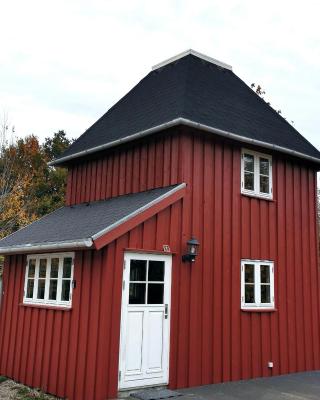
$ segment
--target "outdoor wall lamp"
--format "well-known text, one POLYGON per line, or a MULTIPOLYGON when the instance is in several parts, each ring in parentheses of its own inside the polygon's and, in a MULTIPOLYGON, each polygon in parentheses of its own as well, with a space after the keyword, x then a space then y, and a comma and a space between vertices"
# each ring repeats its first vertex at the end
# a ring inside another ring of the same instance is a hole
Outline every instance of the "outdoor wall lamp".
POLYGON ((194 262, 196 257, 198 254, 199 244, 198 240, 193 237, 187 242, 187 253, 182 256, 182 261, 185 262, 194 262))

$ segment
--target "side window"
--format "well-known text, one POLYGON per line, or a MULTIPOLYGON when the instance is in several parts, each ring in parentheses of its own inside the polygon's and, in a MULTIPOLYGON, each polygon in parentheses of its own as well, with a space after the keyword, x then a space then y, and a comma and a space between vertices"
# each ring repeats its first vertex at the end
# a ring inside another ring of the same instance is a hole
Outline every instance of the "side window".
POLYGON ((243 194, 252 195, 257 197, 266 198, 272 199, 272 158, 271 156, 258 153, 243 149, 242 151, 241 170, 241 191, 243 194))
POLYGON ((56 254, 49 254, 28 256, 25 276, 24 299, 24 304, 39 304, 57 306, 70 307, 71 305, 73 272, 74 264, 73 266, 74 254, 72 253, 58 253, 56 254))
POLYGON ((241 308, 244 309, 269 308, 274 308, 274 263, 270 261, 263 261, 243 260, 241 263, 241 308))

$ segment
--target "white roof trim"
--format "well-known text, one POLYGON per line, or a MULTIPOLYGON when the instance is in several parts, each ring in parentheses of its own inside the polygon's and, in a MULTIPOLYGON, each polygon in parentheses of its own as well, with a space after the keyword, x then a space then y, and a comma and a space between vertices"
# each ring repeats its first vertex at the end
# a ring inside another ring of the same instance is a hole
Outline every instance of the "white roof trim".
POLYGON ((232 66, 223 62, 203 54, 191 49, 189 49, 179 54, 161 62, 157 64, 152 67, 152 71, 156 70, 162 67, 180 59, 188 55, 193 55, 206 61, 232 71, 232 66))
POLYGON ((73 241, 49 242, 45 243, 25 244, 21 245, 4 247, 0 248, 0 254, 14 254, 35 252, 44 251, 58 250, 65 249, 79 249, 88 248, 92 247, 93 243, 92 238, 87 238, 89 239, 85 239, 73 241))
POLYGON ((183 125, 209 132, 245 143, 251 144, 288 154, 320 164, 320 159, 303 153, 280 146, 251 138, 243 137, 243 136, 206 125, 198 123, 188 119, 180 117, 154 127, 148 129, 117 140, 82 151, 69 155, 48 163, 49 166, 58 165, 69 160, 80 157, 123 144, 161 131, 179 125, 183 125))
POLYGON ((186 183, 182 183, 175 187, 173 189, 158 197, 152 201, 141 207, 130 214, 120 219, 114 223, 97 233, 92 236, 92 239, 95 240, 119 226, 146 210, 157 204, 166 198, 186 187, 186 183))

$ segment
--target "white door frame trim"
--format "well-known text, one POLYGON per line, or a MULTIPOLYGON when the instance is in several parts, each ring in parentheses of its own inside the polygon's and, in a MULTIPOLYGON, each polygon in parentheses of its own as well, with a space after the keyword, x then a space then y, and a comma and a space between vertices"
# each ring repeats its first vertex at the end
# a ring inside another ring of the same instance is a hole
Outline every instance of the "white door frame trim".
POLYGON ((135 252, 130 250, 124 252, 123 275, 122 289, 121 312, 120 340, 119 355, 119 364, 118 387, 118 391, 124 391, 141 387, 154 386, 161 386, 169 384, 170 345, 170 336, 171 314, 171 295, 172 273, 172 254, 167 254, 151 253, 147 251, 144 253, 140 251, 135 252), (166 356, 165 369, 166 373, 161 381, 147 385, 144 384, 140 386, 134 385, 132 387, 124 382, 124 377, 125 361, 124 357, 126 345, 126 334, 128 306, 129 281, 130 263, 130 259, 135 259, 164 261, 166 265, 165 267, 164 304, 168 304, 168 318, 164 334, 166 337, 166 356))

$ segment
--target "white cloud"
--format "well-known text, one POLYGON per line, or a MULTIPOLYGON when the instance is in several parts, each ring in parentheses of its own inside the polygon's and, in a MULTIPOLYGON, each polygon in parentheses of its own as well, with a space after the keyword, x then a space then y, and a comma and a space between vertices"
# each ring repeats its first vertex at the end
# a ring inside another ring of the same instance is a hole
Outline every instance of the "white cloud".
POLYGON ((71 0, 67 1, 11 0, 2 3, 2 20, 0 26, 0 108, 7 110, 18 135, 34 133, 43 138, 58 129, 66 129, 71 136, 77 137, 144 76, 149 72, 151 66, 188 48, 192 48, 233 65, 235 72, 248 83, 258 82, 266 88, 268 98, 274 106, 281 109, 288 120, 294 120, 296 128, 320 148, 318 128, 320 118, 318 96, 320 85, 320 32, 318 26, 320 7, 316 1, 307 0, 303 2, 283 1, 230 0, 225 3, 217 0, 179 1, 165 0, 159 1, 71 0))

